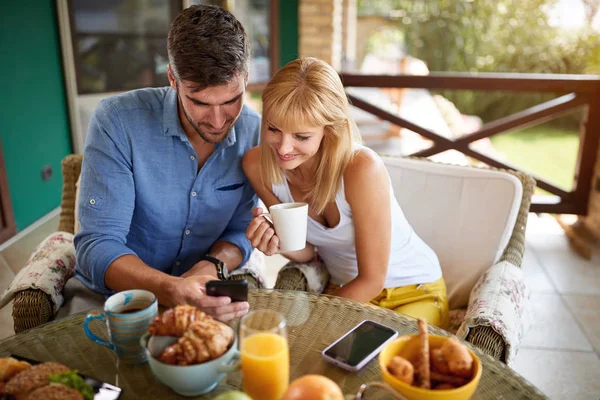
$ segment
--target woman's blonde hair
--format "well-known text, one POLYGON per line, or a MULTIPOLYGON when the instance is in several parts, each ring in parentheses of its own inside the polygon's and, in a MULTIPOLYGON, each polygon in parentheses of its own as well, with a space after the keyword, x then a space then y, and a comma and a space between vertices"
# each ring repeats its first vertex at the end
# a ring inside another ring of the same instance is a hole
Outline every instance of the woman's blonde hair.
POLYGON ((307 57, 292 61, 277 72, 267 85, 262 95, 263 115, 261 130, 261 178, 263 183, 277 184, 282 182, 283 178, 282 170, 277 166, 274 153, 265 140, 265 134, 269 123, 282 130, 293 130, 296 126, 311 127, 324 127, 324 135, 316 156, 316 169, 313 181, 305 192, 303 201, 310 203, 311 210, 317 214, 321 214, 329 203, 335 201, 336 194, 340 187, 345 169, 351 159, 353 152, 353 144, 361 142, 359 131, 350 114, 349 104, 344 88, 337 72, 328 64, 318 59, 307 57))

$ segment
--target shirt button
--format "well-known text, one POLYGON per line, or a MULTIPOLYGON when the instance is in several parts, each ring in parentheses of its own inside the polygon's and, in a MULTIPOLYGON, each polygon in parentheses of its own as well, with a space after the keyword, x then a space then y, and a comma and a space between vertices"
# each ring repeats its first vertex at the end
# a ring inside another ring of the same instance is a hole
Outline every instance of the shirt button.
POLYGON ((195 160, 195 156, 191 155, 193 156, 190 156, 191 161, 192 160, 195 160))
POLYGON ((180 261, 178 261, 174 264, 177 266, 180 266, 181 262, 180 264, 180 261))
POLYGON ((96 201, 95 199, 90 199, 89 203, 93 205, 97 202, 96 201))
POLYGON ((191 195, 195 197, 197 194, 194 190, 192 193, 191 191, 191 195))
POLYGON ((186 230, 185 233, 187 235, 188 235, 192 232, 190 230, 186 230))

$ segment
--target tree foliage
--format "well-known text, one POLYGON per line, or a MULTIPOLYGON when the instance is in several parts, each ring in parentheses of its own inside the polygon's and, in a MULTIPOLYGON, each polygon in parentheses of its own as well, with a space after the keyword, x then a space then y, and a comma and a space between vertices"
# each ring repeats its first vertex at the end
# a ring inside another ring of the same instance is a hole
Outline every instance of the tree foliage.
MULTIPOLYGON (((467 0, 358 0, 359 15, 372 14, 383 15, 397 19, 399 29, 403 34, 406 53, 425 61, 431 71, 549 73, 564 73, 575 74, 600 72, 600 36, 588 24, 575 31, 566 31, 550 24, 547 12, 558 0, 501 0, 497 1, 467 0)), ((487 120, 494 119, 525 108, 544 100, 547 96, 537 95, 518 95, 477 92, 453 92, 444 94, 457 105, 461 111, 478 115, 487 120)), ((587 12, 597 13, 596 9, 587 12)))

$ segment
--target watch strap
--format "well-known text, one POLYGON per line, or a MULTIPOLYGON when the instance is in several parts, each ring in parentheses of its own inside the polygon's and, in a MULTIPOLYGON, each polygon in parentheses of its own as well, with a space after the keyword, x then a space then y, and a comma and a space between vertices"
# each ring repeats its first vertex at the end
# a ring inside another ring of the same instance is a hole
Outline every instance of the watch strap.
POLYGON ((215 257, 213 257, 209 255, 205 255, 202 259, 210 262, 214 264, 216 268, 217 272, 217 277, 221 280, 227 280, 229 276, 228 274, 228 270, 224 262, 215 257))

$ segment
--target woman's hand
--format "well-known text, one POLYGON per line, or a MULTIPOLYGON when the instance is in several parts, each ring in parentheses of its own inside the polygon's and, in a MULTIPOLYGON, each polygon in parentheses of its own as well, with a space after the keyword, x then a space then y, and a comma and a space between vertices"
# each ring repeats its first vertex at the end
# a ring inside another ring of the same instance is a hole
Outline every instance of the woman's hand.
POLYGON ((262 208, 258 207, 253 209, 253 213, 254 217, 247 228, 246 236, 251 242, 252 246, 256 248, 268 256, 271 256, 280 253, 279 246, 279 239, 275 232, 273 226, 265 217, 261 216, 263 212, 262 208))

